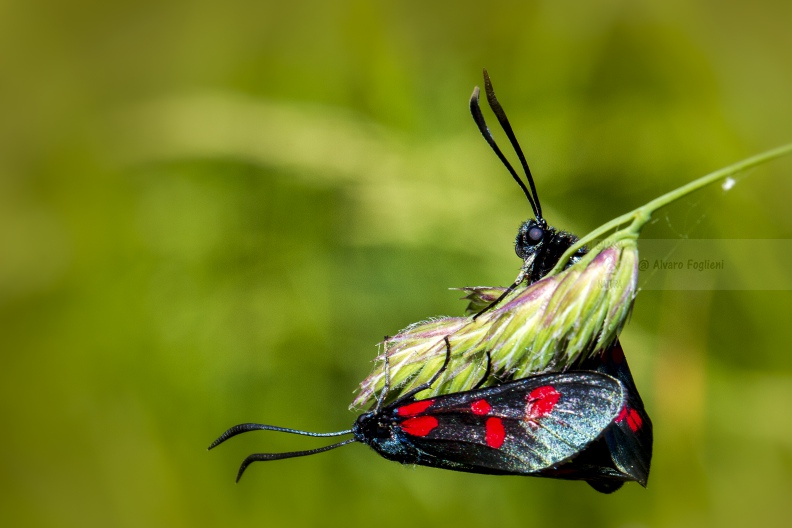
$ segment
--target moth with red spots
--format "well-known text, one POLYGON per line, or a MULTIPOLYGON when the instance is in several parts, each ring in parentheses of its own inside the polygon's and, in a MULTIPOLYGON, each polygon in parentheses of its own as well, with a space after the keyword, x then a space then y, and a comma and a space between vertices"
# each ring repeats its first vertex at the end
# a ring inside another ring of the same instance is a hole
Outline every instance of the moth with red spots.
MULTIPOLYGON (((646 487, 651 462, 653 438, 652 424, 636 387, 620 343, 617 339, 611 346, 578 364, 577 368, 596 371, 615 377, 622 383, 625 391, 625 405, 602 437, 590 445, 576 457, 561 467, 551 470, 557 478, 582 478, 598 491, 609 493, 619 489, 624 481, 633 480, 646 487)), ((504 110, 498 101, 486 70, 484 70, 485 91, 489 105, 507 136, 519 159, 528 184, 523 182, 497 145, 487 126, 479 105, 479 88, 475 89, 470 101, 470 110, 482 135, 526 195, 535 217, 526 221, 520 226, 515 243, 515 252, 524 262, 514 283, 505 289, 500 296, 475 315, 474 319, 495 306, 523 282, 531 284, 540 280, 552 270, 563 255, 579 238, 573 234, 550 227, 544 218, 532 174, 504 110)), ((566 263, 567 268, 581 259, 588 251, 582 246, 566 263)))
POLYGON ((575 371, 537 375, 496 386, 437 396, 417 401, 414 395, 431 387, 448 365, 451 347, 446 336, 446 356, 444 364, 429 381, 388 405, 382 404, 389 387, 384 388, 374 409, 359 416, 351 429, 330 433, 316 433, 261 424, 241 424, 229 429, 210 445, 209 450, 239 433, 257 430, 269 430, 309 436, 338 436, 351 434, 352 438, 313 450, 279 453, 260 453, 247 456, 239 469, 237 482, 250 463, 311 455, 355 442, 367 444, 385 458, 405 464, 413 464, 466 472, 501 475, 520 475, 570 479, 589 478, 588 474, 555 474, 556 469, 571 461, 599 438, 618 417, 625 404, 625 393, 621 382, 608 375, 592 371, 575 371))

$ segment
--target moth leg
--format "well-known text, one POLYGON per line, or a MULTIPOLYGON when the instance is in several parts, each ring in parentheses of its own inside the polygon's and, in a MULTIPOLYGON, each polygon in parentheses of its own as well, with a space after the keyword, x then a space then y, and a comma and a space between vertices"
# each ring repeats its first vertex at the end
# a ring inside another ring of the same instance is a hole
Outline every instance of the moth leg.
POLYGON ((450 361, 451 353, 451 347, 448 335, 444 336, 444 340, 446 347, 446 353, 444 362, 442 366, 432 377, 429 381, 411 390, 401 397, 400 396, 399 401, 410 399, 416 394, 431 387, 447 368, 450 361))

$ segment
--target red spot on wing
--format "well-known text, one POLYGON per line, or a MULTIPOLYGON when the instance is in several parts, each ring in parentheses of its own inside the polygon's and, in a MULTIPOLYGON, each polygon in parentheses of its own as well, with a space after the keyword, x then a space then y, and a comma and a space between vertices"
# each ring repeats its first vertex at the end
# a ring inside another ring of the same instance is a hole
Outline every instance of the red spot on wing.
POLYGON ((473 414, 480 415, 487 415, 492 408, 490 404, 484 399, 474 401, 471 405, 471 410, 473 414))
POLYGON ((487 419, 485 426, 486 428, 486 442, 488 446, 496 449, 501 447, 505 439, 505 430, 501 419, 496 417, 491 417, 487 419))
POLYGON ((401 429, 409 435, 422 437, 428 435, 438 424, 437 418, 430 416, 421 416, 417 417, 409 418, 400 424, 401 429))
POLYGON ((640 415, 635 410, 631 410, 631 412, 627 419, 628 426, 630 427, 633 432, 637 432, 642 426, 642 419, 640 415))
POLYGON ((642 428, 643 422, 642 418, 638 412, 634 409, 625 406, 620 412, 616 419, 616 423, 621 423, 626 419, 628 425, 633 432, 636 432, 642 428))
POLYGON ((558 402, 561 395, 554 387, 547 385, 533 390, 527 397, 527 407, 526 420, 533 421, 549 414, 558 402))
POLYGON ((397 414, 400 416, 414 416, 423 412, 434 403, 433 399, 419 401, 397 408, 397 414))

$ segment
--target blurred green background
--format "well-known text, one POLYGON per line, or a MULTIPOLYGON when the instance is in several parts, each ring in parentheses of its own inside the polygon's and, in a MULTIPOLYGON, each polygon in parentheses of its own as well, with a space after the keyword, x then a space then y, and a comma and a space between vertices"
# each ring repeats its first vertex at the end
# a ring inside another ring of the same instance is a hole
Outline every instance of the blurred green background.
MULTIPOLYGON (((0 322, 0 523, 4 526, 438 526, 785 526, 792 489, 792 339, 790 291, 642 291, 622 339, 655 426, 655 456, 648 490, 631 483, 612 496, 602 496, 581 483, 461 474, 389 463, 361 445, 314 457, 252 466, 238 486, 232 482, 240 460, 251 452, 312 448, 324 441, 254 432, 207 454, 205 447, 228 426, 249 420, 327 432, 349 427, 356 415, 347 409, 357 383, 368 374, 380 338, 428 316, 463 313, 455 286, 507 284, 521 264, 511 249, 516 228, 530 214, 525 199, 478 134, 466 105, 485 65, 531 162, 547 219, 579 234, 713 169, 792 140, 792 4, 785 0, 733 1, 326 2, 76 1, 3 2, 0 11, 0 322)), ((649 238, 792 239, 792 161, 780 160, 754 170, 730 192, 710 188, 666 210, 644 234, 649 238)), ((788 277, 790 266, 769 252, 741 259, 738 272, 788 277)))

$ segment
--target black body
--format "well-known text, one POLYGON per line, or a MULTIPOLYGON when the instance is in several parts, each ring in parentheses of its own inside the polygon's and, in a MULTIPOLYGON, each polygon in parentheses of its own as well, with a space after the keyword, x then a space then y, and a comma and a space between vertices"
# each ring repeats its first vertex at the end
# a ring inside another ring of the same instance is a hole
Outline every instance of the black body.
MULTIPOLYGON (((534 219, 529 219, 520 226, 515 243, 515 252, 524 262, 525 276, 523 280, 531 284, 541 279, 553 269, 566 250, 577 241, 578 237, 566 231, 559 231, 543 222, 541 223, 534 219)), ((565 268, 575 264, 588 250, 583 247, 576 251, 566 264, 565 268)))

